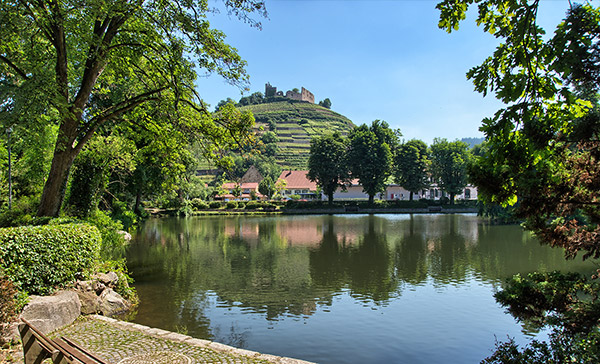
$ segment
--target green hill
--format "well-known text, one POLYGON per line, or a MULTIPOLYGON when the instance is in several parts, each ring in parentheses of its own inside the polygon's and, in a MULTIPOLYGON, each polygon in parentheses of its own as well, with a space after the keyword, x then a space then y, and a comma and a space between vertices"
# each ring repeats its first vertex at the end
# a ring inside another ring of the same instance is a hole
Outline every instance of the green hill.
POLYGON ((278 144, 279 150, 276 157, 277 163, 285 169, 306 169, 310 150, 310 142, 311 138, 327 133, 339 132, 344 137, 355 126, 349 119, 331 110, 315 104, 286 99, 280 101, 239 107, 241 111, 249 110, 253 112, 258 127, 262 126, 265 131, 269 130, 275 132, 279 140, 278 144))

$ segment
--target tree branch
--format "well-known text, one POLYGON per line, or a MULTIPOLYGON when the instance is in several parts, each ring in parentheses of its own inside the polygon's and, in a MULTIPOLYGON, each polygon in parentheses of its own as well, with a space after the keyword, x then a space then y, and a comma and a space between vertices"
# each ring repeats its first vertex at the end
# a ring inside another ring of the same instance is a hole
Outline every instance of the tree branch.
POLYGON ((168 88, 164 87, 155 90, 149 91, 119 103, 105 110, 99 115, 96 116, 89 121, 87 129, 83 132, 84 134, 75 147, 78 153, 79 152, 98 128, 100 126, 107 121, 133 109, 142 103, 154 100, 158 100, 158 97, 154 97, 154 95, 168 88))
POLYGON ((23 71, 17 66, 7 58, 4 56, 0 55, 0 61, 4 62, 6 64, 16 72, 22 78, 27 80, 30 79, 24 71, 23 71))

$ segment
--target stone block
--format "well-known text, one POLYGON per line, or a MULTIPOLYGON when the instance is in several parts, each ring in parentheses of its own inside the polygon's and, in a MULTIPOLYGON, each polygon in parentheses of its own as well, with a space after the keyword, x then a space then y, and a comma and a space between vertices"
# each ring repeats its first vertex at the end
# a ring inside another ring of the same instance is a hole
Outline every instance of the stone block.
POLYGON ((108 288, 101 293, 100 298, 101 302, 100 309, 101 313, 106 316, 112 316, 128 311, 130 308, 130 304, 125 299, 112 289, 108 288))
POLYGON ((81 303, 81 314, 87 315, 92 314, 96 314, 101 312, 101 306, 102 300, 92 291, 76 291, 77 294, 81 303))
POLYGON ((21 316, 27 320, 44 334, 49 333, 57 329, 68 325, 74 322, 80 314, 81 310, 81 304, 78 295, 72 291, 62 291, 52 296, 31 296, 30 301, 23 309, 21 316))

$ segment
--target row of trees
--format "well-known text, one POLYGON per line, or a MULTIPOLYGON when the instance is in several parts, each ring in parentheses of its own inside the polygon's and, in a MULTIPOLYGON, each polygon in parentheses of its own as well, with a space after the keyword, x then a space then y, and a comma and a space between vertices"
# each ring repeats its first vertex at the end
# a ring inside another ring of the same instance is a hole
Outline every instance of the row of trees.
POLYGON ((429 149, 423 141, 415 139, 400 143, 401 131, 391 129, 385 121, 376 120, 369 126, 364 124, 352 130, 346 139, 338 133, 322 135, 311 140, 308 177, 312 181, 316 182, 331 203, 333 202, 333 194, 339 188, 345 189, 352 179, 357 179, 372 204, 375 194, 384 192, 390 178, 410 192, 410 201, 413 195, 435 183, 450 196, 451 203, 453 203, 455 195, 461 193, 467 182, 467 168, 471 155, 467 145, 460 141, 449 142, 445 139, 436 139, 429 149))

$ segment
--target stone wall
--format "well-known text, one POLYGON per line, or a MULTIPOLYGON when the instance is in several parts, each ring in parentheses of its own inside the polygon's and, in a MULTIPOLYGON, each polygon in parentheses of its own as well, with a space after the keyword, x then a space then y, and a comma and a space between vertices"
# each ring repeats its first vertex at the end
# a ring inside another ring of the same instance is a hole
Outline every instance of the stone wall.
POLYGON ((285 94, 281 91, 277 91, 277 87, 273 86, 269 83, 265 83, 265 97, 279 96, 283 96, 295 100, 309 102, 314 104, 315 100, 314 95, 308 90, 302 87, 300 93, 294 91, 288 90, 285 94))
POLYGON ((302 86, 301 93, 301 101, 304 101, 309 102, 314 104, 315 101, 314 96, 312 93, 303 87, 302 86))
POLYGON ((295 100, 302 101, 302 96, 301 94, 290 90, 286 92, 285 97, 288 98, 295 100))

